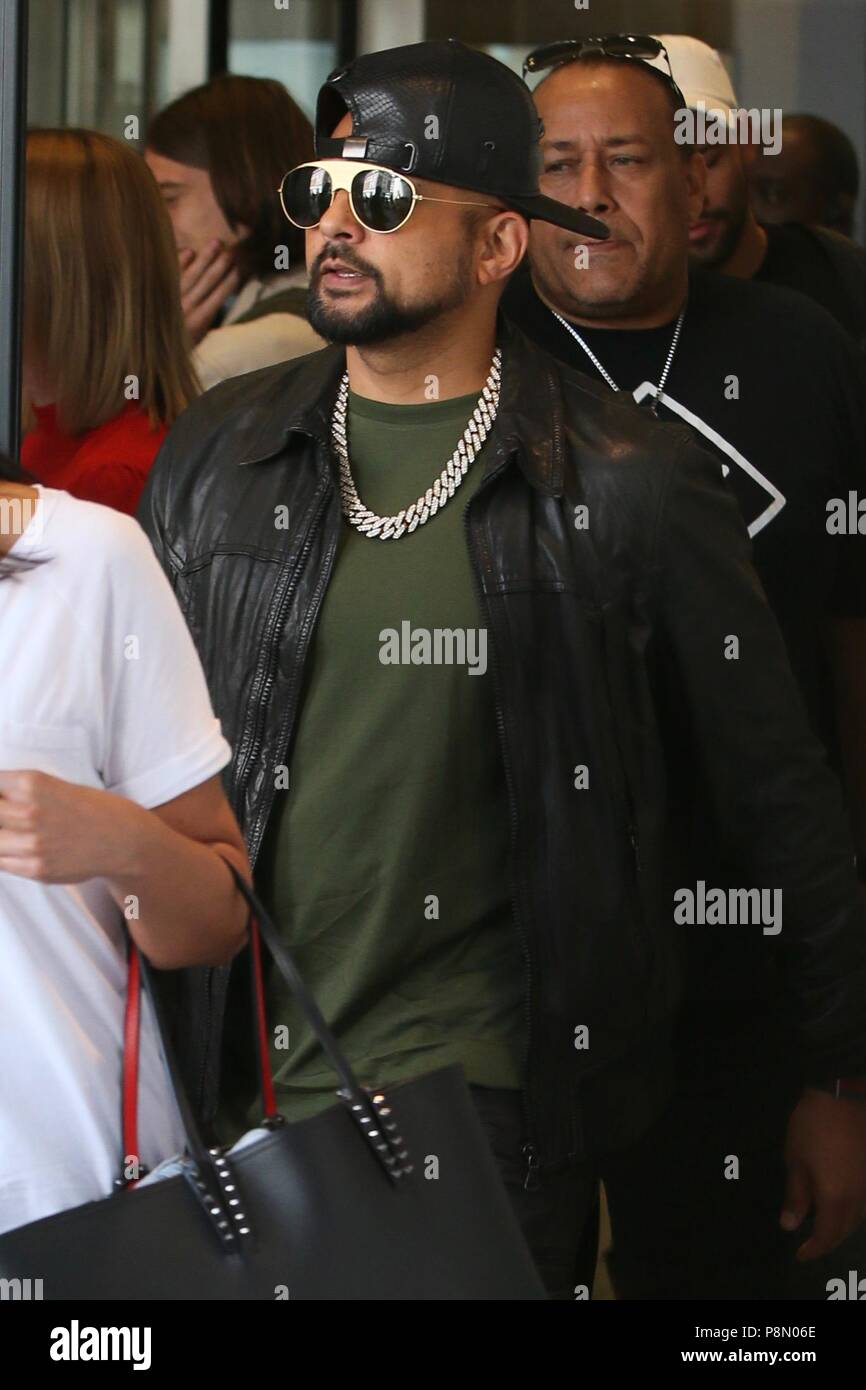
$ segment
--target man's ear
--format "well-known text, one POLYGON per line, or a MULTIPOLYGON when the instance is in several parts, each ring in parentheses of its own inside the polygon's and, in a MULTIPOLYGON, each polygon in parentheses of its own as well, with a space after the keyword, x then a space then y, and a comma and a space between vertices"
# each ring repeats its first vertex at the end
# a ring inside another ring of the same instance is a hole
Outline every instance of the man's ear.
POLYGON ((697 221, 703 206, 707 179, 707 169, 702 153, 695 151, 685 159, 686 170, 687 201, 689 222, 697 221))
POLYGON ((525 257, 529 239, 529 224, 523 216, 510 210, 506 210, 485 221, 479 232, 482 239, 481 254, 478 266, 478 277, 480 285, 494 283, 509 277, 525 257))

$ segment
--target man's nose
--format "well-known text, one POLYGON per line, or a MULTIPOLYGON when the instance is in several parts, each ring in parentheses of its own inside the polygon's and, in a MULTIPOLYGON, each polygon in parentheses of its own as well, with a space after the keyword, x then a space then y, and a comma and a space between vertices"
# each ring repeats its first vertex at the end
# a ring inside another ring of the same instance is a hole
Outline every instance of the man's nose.
POLYGON ((577 207, 592 215, 598 216, 610 211, 614 201, 608 183, 607 171, 593 160, 583 162, 577 176, 574 191, 577 207))
POLYGON ((319 224, 320 233, 327 240, 341 239, 355 241, 363 240, 364 231, 352 212, 347 190, 338 190, 319 224))

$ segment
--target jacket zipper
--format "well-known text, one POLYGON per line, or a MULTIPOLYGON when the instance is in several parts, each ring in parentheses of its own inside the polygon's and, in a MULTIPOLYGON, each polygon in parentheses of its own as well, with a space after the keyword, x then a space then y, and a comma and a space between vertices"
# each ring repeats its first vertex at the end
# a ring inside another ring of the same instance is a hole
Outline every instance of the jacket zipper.
MULTIPOLYGON (((307 536, 295 566, 286 577, 284 588, 275 603, 264 640, 267 656, 263 679, 258 692, 253 692, 250 703, 255 707, 253 734, 246 756, 238 770, 236 792, 239 797, 244 789, 247 770, 254 765, 262 744, 267 711, 267 701, 274 684, 279 649, 275 637, 280 630, 323 511, 330 493, 325 490, 314 513, 307 536)), ((260 847, 263 816, 259 815, 248 836, 248 850, 252 863, 260 847)))
MULTIPOLYGON (((515 893, 511 888, 511 904, 523 954, 526 972, 526 988, 524 996, 524 1011, 526 1030, 526 1043, 524 1059, 524 1084, 521 1089, 523 1100, 527 1138, 521 1151, 525 1161, 524 1191, 537 1191, 540 1185, 538 1150, 531 1134, 529 1083, 529 1065, 531 1026, 532 965, 527 936, 522 921, 515 893)), ((509 761, 504 716, 500 696, 501 686, 495 640, 491 640, 497 726, 505 771, 513 846, 517 843, 517 818, 512 769, 509 761)), ((507 467, 507 457, 484 479, 464 510, 464 527, 480 606, 492 638, 494 630, 484 592, 477 550, 470 525, 470 511, 480 493, 507 467)))

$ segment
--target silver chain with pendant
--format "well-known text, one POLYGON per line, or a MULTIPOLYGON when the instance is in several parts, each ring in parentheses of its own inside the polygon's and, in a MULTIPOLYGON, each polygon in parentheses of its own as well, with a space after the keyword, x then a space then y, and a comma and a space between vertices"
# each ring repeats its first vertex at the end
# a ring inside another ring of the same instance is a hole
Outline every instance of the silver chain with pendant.
MULTIPOLYGON (((685 305, 678 316, 666 361, 654 395, 653 403, 650 408, 651 412, 657 416, 660 401, 674 358, 685 316, 686 310, 685 305)), ((551 313, 579 344, 608 385, 615 391, 621 390, 576 329, 565 319, 551 308, 551 313)))
POLYGON ((453 497, 487 438, 497 415, 501 380, 501 350, 497 348, 483 389, 465 431, 447 464, 433 484, 408 507, 391 516, 378 516, 363 504, 353 481, 348 451, 347 418, 349 379, 347 371, 342 377, 332 418, 332 444, 340 464, 340 488, 342 509, 347 521, 366 537, 384 540, 397 539, 425 524, 453 497))

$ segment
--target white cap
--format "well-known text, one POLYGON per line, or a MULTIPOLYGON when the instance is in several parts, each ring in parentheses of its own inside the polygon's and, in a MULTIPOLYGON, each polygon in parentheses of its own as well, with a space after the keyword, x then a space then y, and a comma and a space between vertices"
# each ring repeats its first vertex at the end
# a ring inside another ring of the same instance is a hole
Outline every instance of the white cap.
MULTIPOLYGON (((738 106, 732 84, 718 51, 702 41, 687 35, 655 35, 667 50, 674 80, 682 92, 689 107, 696 107, 700 101, 708 111, 719 111, 727 115, 738 106)), ((656 59, 646 61, 667 75, 669 69, 661 53, 656 59)))

